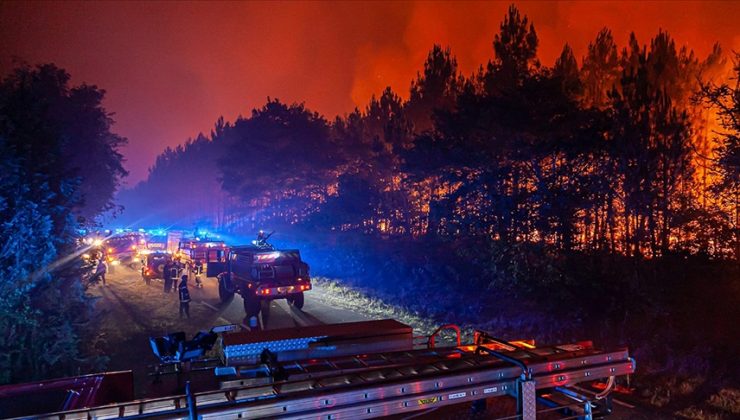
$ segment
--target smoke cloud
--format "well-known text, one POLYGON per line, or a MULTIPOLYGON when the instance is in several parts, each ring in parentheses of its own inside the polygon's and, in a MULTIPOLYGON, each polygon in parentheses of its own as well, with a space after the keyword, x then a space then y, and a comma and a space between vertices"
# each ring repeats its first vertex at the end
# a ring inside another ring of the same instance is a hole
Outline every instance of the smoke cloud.
MULTIPOLYGON (((290 102, 301 102, 330 118, 364 106, 370 97, 389 85, 403 98, 433 43, 451 47, 464 75, 469 75, 493 56, 491 43, 510 2, 426 2, 420 3, 378 2, 320 3, 298 2, 285 3, 65 2, 1 2, 0 11, 0 73, 12 69, 14 56, 30 63, 53 62, 71 72, 74 83, 87 82, 107 89, 107 108, 115 113, 116 131, 130 139, 125 153, 131 184, 143 179, 157 154, 166 146, 174 146, 201 132, 208 132, 220 114, 230 120, 262 104, 268 96, 290 102)), ((610 27, 621 46, 625 45, 630 31, 635 31, 641 43, 646 43, 661 28, 670 32, 679 46, 688 46, 703 58, 717 41, 726 49, 740 50, 740 35, 734 19, 740 14, 740 3, 736 2, 522 2, 516 5, 534 23, 540 38, 539 56, 543 64, 551 65, 567 41, 580 59, 601 27, 610 27)))

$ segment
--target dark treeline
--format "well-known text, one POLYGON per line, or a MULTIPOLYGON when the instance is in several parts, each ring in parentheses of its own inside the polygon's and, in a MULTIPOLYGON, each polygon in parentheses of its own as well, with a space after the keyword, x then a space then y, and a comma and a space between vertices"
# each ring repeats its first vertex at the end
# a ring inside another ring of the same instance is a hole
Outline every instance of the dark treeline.
POLYGON ((608 28, 597 34, 580 63, 567 44, 551 68, 537 60, 538 35, 533 24, 512 5, 493 41, 493 58, 471 75, 461 75, 452 51, 435 45, 412 84, 406 101, 389 87, 363 108, 330 121, 301 104, 289 105, 274 99, 233 122, 218 121, 211 133, 160 154, 146 181, 120 194, 126 224, 209 225, 223 231, 251 237, 258 228, 277 229, 277 238, 301 247, 315 274, 334 276, 371 288, 388 299, 443 322, 482 322, 515 339, 530 334, 544 339, 587 338, 630 345, 641 362, 640 371, 737 379, 737 369, 724 364, 737 350, 737 307, 736 290, 740 249, 740 173, 738 55, 726 58, 718 46, 702 59, 660 30, 645 46, 632 35, 627 46, 617 46, 608 28))
POLYGON ((120 196, 129 209, 126 221, 188 225, 202 220, 224 230, 249 232, 266 225, 285 230, 291 226, 326 231, 358 232, 383 237, 438 237, 485 236, 508 243, 536 243, 558 251, 608 252, 631 256, 657 257, 673 252, 708 255, 718 258, 739 258, 737 161, 733 137, 715 134, 734 130, 731 112, 723 120, 724 126, 715 126, 717 107, 707 107, 727 66, 718 45, 704 61, 685 48, 677 49, 667 32, 659 32, 647 47, 632 36, 627 47, 619 50, 607 28, 597 34, 580 66, 568 44, 552 68, 544 66, 537 59, 538 38, 533 25, 512 6, 492 44, 495 58, 469 77, 459 74, 453 53, 435 45, 411 87, 408 102, 388 88, 363 109, 329 121, 300 104, 288 105, 275 100, 230 124, 220 119, 211 133, 159 155, 147 181, 120 196))
POLYGON ((82 337, 92 330, 92 300, 85 296, 77 244, 78 229, 90 226, 97 215, 114 207, 112 198, 121 178, 126 175, 118 149, 126 140, 110 132, 112 120, 101 104, 105 92, 91 85, 70 86, 68 73, 52 65, 33 67, 21 66, 0 81, 0 383, 68 375, 99 369, 104 360, 96 356, 92 341, 82 337))

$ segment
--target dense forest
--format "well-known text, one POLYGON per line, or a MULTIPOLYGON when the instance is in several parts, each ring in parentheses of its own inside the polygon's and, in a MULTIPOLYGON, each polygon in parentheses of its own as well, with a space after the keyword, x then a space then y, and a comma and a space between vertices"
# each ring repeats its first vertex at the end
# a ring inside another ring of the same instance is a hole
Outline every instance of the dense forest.
POLYGON ((737 367, 728 362, 737 351, 737 304, 740 252, 740 90, 740 55, 723 53, 718 44, 707 57, 698 57, 661 30, 645 45, 633 36, 620 48, 607 27, 598 33, 580 61, 566 43, 553 66, 545 66, 536 58, 539 41, 534 25, 512 5, 493 39, 493 58, 471 75, 460 74, 453 52, 435 44, 403 100, 390 86, 362 108, 330 120, 300 104, 287 104, 275 99, 230 123, 219 118, 212 131, 160 154, 145 181, 118 196, 126 209, 121 220, 133 224, 179 226, 207 225, 244 239, 260 228, 277 230, 276 240, 300 247, 316 273, 367 288, 389 300, 435 320, 483 325, 514 338, 529 334, 541 339, 592 338, 603 344, 628 344, 639 358, 641 374, 661 376, 664 385, 653 387, 655 400, 671 400, 672 387, 691 382, 691 392, 713 374, 715 385, 739 377, 737 367))
POLYGON ((503 242, 540 244, 556 251, 607 252, 630 256, 655 257, 680 252, 738 259, 740 252, 737 230, 740 215, 735 137, 737 121, 725 101, 734 99, 726 84, 732 62, 718 47, 703 60, 685 47, 678 49, 668 33, 661 31, 645 46, 633 36, 621 52, 608 29, 600 31, 580 64, 567 44, 552 68, 542 65, 537 58, 538 38, 534 26, 512 6, 493 42, 494 58, 469 77, 460 74, 452 51, 434 46, 404 101, 389 87, 364 108, 330 121, 301 104, 286 104, 270 98, 263 107, 231 123, 220 119, 211 133, 160 154, 146 182, 120 195, 128 210, 124 220, 186 225, 202 220, 222 230, 250 232, 266 225, 284 231, 295 225, 320 231, 351 231, 383 237, 455 237, 480 234, 503 242))
POLYGON ((104 361, 83 337, 93 329, 92 302, 84 293, 77 240, 80 229, 91 226, 97 216, 114 207, 113 194, 126 173, 119 149, 126 140, 111 132, 112 119, 102 105, 105 91, 90 85, 70 86, 70 74, 53 65, 28 66, 21 65, 0 81, 0 383, 68 375, 102 368, 104 361))

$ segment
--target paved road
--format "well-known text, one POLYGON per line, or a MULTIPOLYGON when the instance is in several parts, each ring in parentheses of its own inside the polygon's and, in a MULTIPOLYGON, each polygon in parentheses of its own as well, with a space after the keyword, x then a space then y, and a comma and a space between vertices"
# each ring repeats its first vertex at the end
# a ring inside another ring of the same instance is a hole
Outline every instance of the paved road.
MULTIPOLYGON (((177 314, 178 297, 176 292, 164 293, 163 281, 154 279, 148 286, 142 279, 139 271, 126 266, 117 266, 108 276, 107 286, 98 286, 98 293, 114 305, 120 305, 131 321, 144 327, 156 318, 164 300, 166 306, 175 308, 159 322, 174 321, 177 314)), ((305 303, 302 310, 295 308, 283 299, 263 302, 262 311, 258 320, 260 329, 276 329, 290 327, 366 320, 371 318, 363 314, 329 305, 322 298, 327 293, 315 284, 315 289, 305 293, 305 303)), ((248 322, 244 319, 243 300, 237 293, 229 304, 222 304, 218 296, 218 286, 216 278, 203 278, 203 288, 196 288, 192 278, 188 283, 192 300, 190 325, 197 325, 200 329, 209 328, 215 325, 231 323, 247 327, 248 322), (202 314, 205 309, 206 314, 205 319, 196 319, 195 313, 202 314), (204 321, 216 321, 211 324, 203 324, 204 321)))

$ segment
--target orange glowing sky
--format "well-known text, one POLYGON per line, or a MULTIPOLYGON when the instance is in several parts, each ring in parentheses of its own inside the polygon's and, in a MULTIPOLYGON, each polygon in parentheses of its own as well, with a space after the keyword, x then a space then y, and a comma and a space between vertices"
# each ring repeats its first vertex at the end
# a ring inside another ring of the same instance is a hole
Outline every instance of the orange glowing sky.
MULTIPOLYGON (((87 82, 107 89, 106 108, 115 113, 116 131, 130 139, 125 151, 130 185, 143 179, 157 154, 167 145, 174 146, 202 131, 207 133, 221 114, 229 121, 264 103, 268 96, 288 102, 301 102, 330 118, 364 105, 371 95, 390 85, 405 98, 411 80, 434 43, 450 46, 466 76, 492 56, 491 42, 511 1, 475 3, 330 2, 326 3, 296 2, 239 3, 127 2, 0 2, 0 74, 9 71, 15 56, 30 63, 53 62, 71 72, 74 83, 87 82)), ((546 2, 517 2, 519 9, 533 21, 540 38, 539 56, 544 65, 551 65, 566 41, 571 45, 579 59, 602 26, 611 28, 621 49, 632 30, 643 44, 661 28, 669 31, 679 46, 688 45, 703 58, 718 40, 725 50, 740 50, 740 2, 546 2)))

